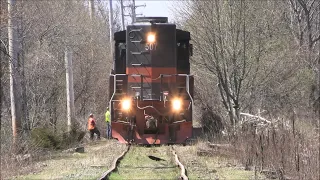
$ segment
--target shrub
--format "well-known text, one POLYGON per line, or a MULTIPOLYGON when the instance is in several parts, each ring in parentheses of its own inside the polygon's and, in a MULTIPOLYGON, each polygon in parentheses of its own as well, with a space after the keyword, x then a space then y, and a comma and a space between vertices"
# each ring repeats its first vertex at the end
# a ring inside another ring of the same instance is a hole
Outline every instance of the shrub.
POLYGON ((221 117, 215 113, 213 111, 211 108, 202 108, 201 122, 203 130, 204 133, 208 135, 212 135, 214 136, 220 134, 221 132, 224 128, 223 122, 221 117))
POLYGON ((58 135, 53 132, 49 129, 45 128, 36 128, 31 131, 31 137, 32 141, 36 146, 44 148, 53 149, 60 149, 61 147, 61 140, 58 135))

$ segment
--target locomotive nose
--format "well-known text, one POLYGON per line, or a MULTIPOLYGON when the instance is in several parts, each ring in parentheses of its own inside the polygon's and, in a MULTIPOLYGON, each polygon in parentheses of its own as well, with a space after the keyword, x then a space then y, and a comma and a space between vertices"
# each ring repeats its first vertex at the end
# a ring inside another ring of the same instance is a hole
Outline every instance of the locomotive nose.
POLYGON ((190 56, 191 54, 190 33, 176 28, 176 24, 168 23, 168 17, 139 17, 134 24, 127 26, 126 30, 120 31, 114 34, 115 45, 114 50, 114 71, 110 76, 109 102, 111 115, 112 137, 117 138, 120 142, 127 143, 133 140, 135 143, 150 144, 183 143, 188 137, 192 136, 192 120, 193 94, 194 84, 193 77, 190 73, 190 56))

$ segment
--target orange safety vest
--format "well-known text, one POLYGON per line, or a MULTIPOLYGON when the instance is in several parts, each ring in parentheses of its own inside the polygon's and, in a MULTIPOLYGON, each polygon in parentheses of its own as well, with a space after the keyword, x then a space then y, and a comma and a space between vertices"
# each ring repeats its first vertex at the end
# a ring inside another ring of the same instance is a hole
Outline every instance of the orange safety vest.
POLYGON ((89 117, 91 118, 88 119, 88 130, 91 130, 95 128, 95 122, 94 118, 89 117))

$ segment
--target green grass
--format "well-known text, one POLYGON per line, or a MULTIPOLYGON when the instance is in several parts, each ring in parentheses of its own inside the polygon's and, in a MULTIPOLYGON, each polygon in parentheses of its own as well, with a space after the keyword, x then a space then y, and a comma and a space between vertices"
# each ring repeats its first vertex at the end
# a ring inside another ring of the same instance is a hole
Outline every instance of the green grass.
POLYGON ((110 177, 111 180, 134 179, 176 179, 180 172, 178 168, 173 161, 173 156, 169 148, 170 147, 163 146, 159 147, 134 147, 128 152, 124 158, 120 163, 118 170, 118 172, 112 173, 110 177), (154 156, 163 160, 158 161, 150 159, 149 156, 154 156))

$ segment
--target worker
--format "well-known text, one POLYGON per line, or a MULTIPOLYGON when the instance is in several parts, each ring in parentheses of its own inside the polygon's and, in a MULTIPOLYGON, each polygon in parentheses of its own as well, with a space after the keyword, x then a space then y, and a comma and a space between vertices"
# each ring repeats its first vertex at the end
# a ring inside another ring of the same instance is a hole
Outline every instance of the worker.
POLYGON ((100 140, 100 132, 96 126, 96 122, 92 113, 89 115, 88 124, 88 129, 90 132, 90 138, 92 141, 95 133, 97 135, 97 139, 100 140))
POLYGON ((110 139, 111 137, 111 119, 110 114, 109 107, 107 107, 107 110, 105 114, 105 120, 107 125, 106 134, 107 139, 110 139))

